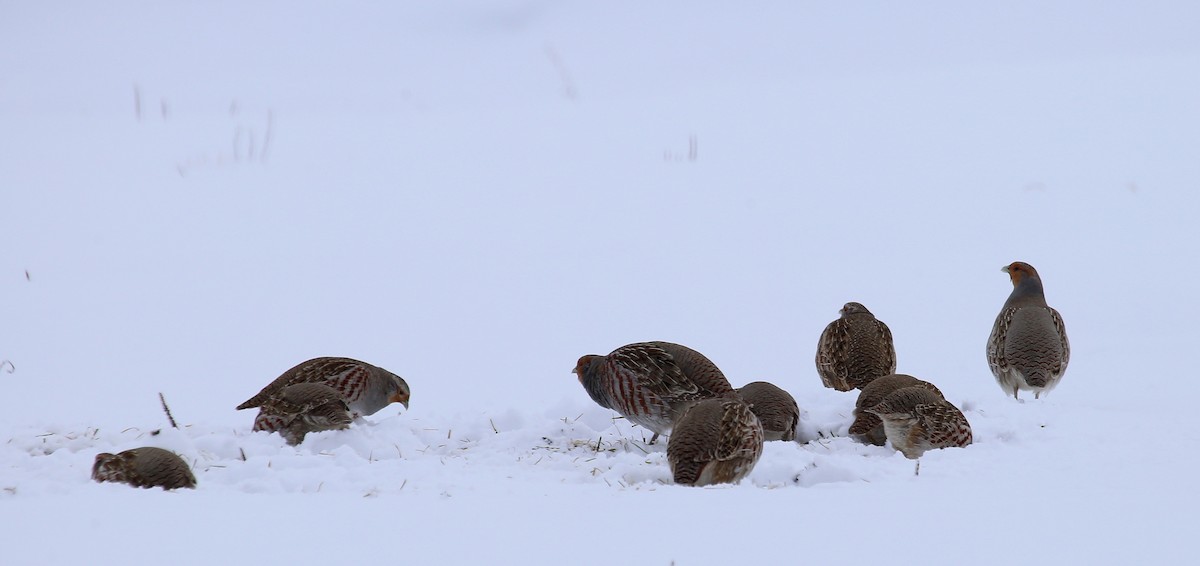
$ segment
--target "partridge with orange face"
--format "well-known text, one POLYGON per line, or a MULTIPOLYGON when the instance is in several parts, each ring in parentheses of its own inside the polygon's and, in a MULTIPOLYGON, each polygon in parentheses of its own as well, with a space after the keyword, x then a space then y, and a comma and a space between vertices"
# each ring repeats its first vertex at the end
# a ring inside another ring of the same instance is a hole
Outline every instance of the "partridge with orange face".
POLYGON ((392 372, 358 360, 336 357, 321 357, 306 361, 286 371, 251 398, 237 407, 238 410, 262 406, 265 402, 288 386, 303 383, 319 383, 329 386, 342 396, 354 417, 371 415, 393 403, 399 403, 408 409, 411 390, 405 380, 392 372))
POLYGON ((698 352, 682 345, 666 342, 657 341, 631 344, 618 348, 607 355, 586 355, 581 357, 573 371, 591 398, 601 406, 615 411, 631 421, 652 431, 651 444, 662 434, 670 434, 675 422, 691 404, 704 399, 722 397, 736 397, 735 391, 715 364, 698 352))
POLYGON ((1027 263, 1015 262, 1001 269, 1009 275, 1014 288, 996 319, 987 343, 987 358, 990 369, 1003 390, 1019 399, 1019 390, 1034 391, 1035 399, 1057 386, 1065 372, 1070 358, 1070 346, 1061 315, 1047 304, 1041 279, 1037 271, 1027 263))

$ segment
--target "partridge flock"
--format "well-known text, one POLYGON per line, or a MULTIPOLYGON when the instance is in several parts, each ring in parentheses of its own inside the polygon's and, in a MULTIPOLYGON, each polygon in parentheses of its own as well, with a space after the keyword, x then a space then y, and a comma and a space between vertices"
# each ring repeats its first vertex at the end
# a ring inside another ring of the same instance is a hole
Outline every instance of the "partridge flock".
MULTIPOLYGON (((696 486, 737 482, 749 474, 761 456, 764 441, 795 441, 801 411, 793 397, 781 388, 761 380, 734 390, 714 362, 692 349, 666 342, 645 342, 623 346, 606 355, 584 355, 573 370, 593 401, 652 431, 651 444, 661 435, 668 435, 667 459, 675 483, 696 486)), ((931 449, 968 446, 973 440, 970 423, 934 384, 897 371, 897 357, 890 328, 861 303, 849 302, 840 311, 840 317, 827 325, 818 340, 815 365, 823 386, 840 391, 859 390, 849 435, 859 442, 880 446, 889 445, 907 457, 915 460, 931 449)), ((1002 269, 1010 275, 1014 289, 996 321, 987 348, 988 363, 1002 388, 1016 397, 1020 389, 1035 391, 1035 399, 1055 386, 1065 370, 1070 350, 1060 314, 1046 304, 1040 278, 1032 266, 1017 261, 1002 269)))
MULTIPOLYGON (((802 411, 790 393, 766 381, 756 381, 735 389, 714 362, 696 350, 675 343, 654 341, 623 345, 606 355, 590 354, 579 358, 573 372, 593 402, 652 432, 649 443, 668 435, 666 457, 675 484, 698 486, 738 482, 751 472, 763 454, 764 441, 796 442, 802 411)), ((814 362, 823 386, 840 391, 859 390, 848 434, 859 443, 886 446, 916 460, 929 450, 968 446, 972 441, 971 426, 963 414, 931 383, 897 371, 896 354, 890 329, 859 302, 848 302, 840 311, 840 317, 827 325, 819 338, 814 362)), ((252 430, 279 433, 290 446, 302 443, 309 432, 348 429, 357 420, 398 402, 408 409, 411 389, 402 377, 369 363, 342 357, 321 357, 305 361, 283 373, 236 409, 259 408, 252 430)), ((1028 263, 1016 262, 1004 267, 1014 287, 996 319, 987 343, 987 363, 1003 391, 1017 399, 1020 391, 1033 391, 1035 399, 1057 386, 1069 363, 1070 347, 1060 313, 1047 305, 1040 276, 1028 263)), ((97 482, 121 482, 137 487, 194 488, 197 480, 186 462, 172 451, 144 446, 113 454, 97 454, 91 477, 97 482)))

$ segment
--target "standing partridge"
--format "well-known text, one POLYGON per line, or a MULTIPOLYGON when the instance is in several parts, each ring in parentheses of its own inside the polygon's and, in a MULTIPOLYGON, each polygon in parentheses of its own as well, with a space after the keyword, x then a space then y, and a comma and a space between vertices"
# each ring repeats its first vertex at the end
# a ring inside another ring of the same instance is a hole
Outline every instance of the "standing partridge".
POLYGON ((631 344, 618 348, 607 355, 586 355, 581 357, 573 371, 592 399, 601 406, 615 411, 631 421, 652 431, 651 444, 662 434, 669 434, 674 423, 692 403, 706 398, 735 397, 736 393, 723 374, 710 360, 698 352, 681 345, 657 341, 631 344))
POLYGON ((119 482, 142 488, 161 487, 167 490, 179 488, 195 488, 196 479, 186 462, 172 451, 154 447, 141 447, 124 451, 117 454, 105 453, 98 454, 95 458, 92 474, 92 479, 98 482, 119 482))
POLYGON ((800 410, 794 398, 786 391, 768 382, 755 381, 736 390, 744 401, 750 405, 752 411, 761 423, 766 441, 791 441, 795 440, 800 410))
POLYGON ((893 392, 901 388, 913 386, 923 387, 935 393, 940 397, 945 397, 933 384, 905 374, 892 374, 877 378, 867 385, 863 387, 856 402, 854 413, 855 419, 849 429, 850 436, 860 442, 881 446, 885 444, 886 436, 881 418, 867 410, 875 406, 893 392))
POLYGON ((290 445, 296 445, 302 442, 308 432, 347 429, 352 420, 350 410, 341 394, 333 388, 321 383, 299 383, 286 387, 263 402, 253 427, 255 431, 278 431, 290 445))
POLYGON ((762 425, 746 403, 734 398, 705 399, 690 407, 679 420, 668 442, 667 456, 674 482, 682 485, 703 486, 719 483, 735 483, 750 473, 762 454, 764 438, 762 425))
POLYGON ((820 337, 816 355, 816 366, 823 383, 827 387, 842 391, 861 388, 877 377, 894 373, 896 368, 896 355, 891 331, 883 322, 878 320, 865 306, 856 302, 849 302, 840 311, 841 317, 827 325, 820 337))
POLYGON ((921 386, 909 386, 894 391, 878 404, 866 410, 879 416, 882 421, 888 442, 908 458, 917 459, 928 450, 949 447, 964 447, 972 443, 972 434, 970 425, 963 414, 952 404, 944 400, 940 394, 921 386))
POLYGON ((322 383, 332 388, 342 395, 354 417, 370 415, 392 403, 400 403, 407 409, 409 405, 410 389, 404 379, 386 370, 358 360, 336 357, 321 357, 306 361, 286 371, 251 398, 237 407, 238 410, 262 406, 267 400, 288 386, 300 383, 322 383))
POLYGON ((1056 387, 1067 367, 1070 355, 1070 347, 1062 318, 1056 310, 1048 306, 1044 296, 1042 281, 1034 267, 1022 262, 1015 262, 1001 269, 1009 275, 1014 288, 996 319, 987 343, 987 358, 991 370, 1002 389, 1017 398, 1020 390, 1033 391, 1036 398, 1056 387))

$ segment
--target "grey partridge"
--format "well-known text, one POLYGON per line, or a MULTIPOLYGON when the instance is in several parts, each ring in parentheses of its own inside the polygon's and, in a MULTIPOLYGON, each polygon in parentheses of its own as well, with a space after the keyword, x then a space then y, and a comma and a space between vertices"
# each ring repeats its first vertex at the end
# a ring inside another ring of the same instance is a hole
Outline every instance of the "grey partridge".
POLYGON ((827 387, 842 391, 861 388, 877 377, 894 373, 896 368, 896 357, 892 334, 887 325, 880 321, 862 304, 849 301, 840 311, 841 317, 827 325, 819 339, 816 357, 816 365, 823 384, 827 387))
POLYGON ((759 420, 744 401, 731 398, 703 400, 691 406, 681 417, 668 441, 667 456, 674 482, 682 485, 703 486, 721 483, 736 483, 751 472, 763 452, 764 433, 759 420))
POLYGON ((913 386, 923 387, 935 393, 940 397, 944 397, 938 388, 930 383, 906 374, 892 374, 877 378, 862 388, 856 403, 854 414, 855 419, 849 429, 850 436, 861 442, 881 446, 885 444, 887 438, 880 417, 866 410, 876 405, 893 392, 901 388, 913 386))
POLYGON ((1035 399, 1057 386, 1065 372, 1070 358, 1070 346, 1061 315, 1055 309, 1048 306, 1045 299, 1042 281, 1037 271, 1027 263, 1015 262, 1001 269, 1009 275, 1014 288, 997 317, 987 343, 987 358, 991 371, 1004 391, 1019 399, 1019 390, 1034 391, 1035 399))
POLYGON ((794 398, 786 391, 768 382, 757 381, 748 384, 736 390, 742 399, 750 405, 752 411, 761 423, 766 441, 795 441, 797 427, 800 415, 800 410, 794 398))
POLYGON ((258 407, 287 386, 302 383, 319 383, 329 386, 342 395, 354 417, 373 414, 392 403, 400 403, 407 409, 409 405, 410 389, 404 379, 394 373, 362 361, 338 357, 321 357, 306 361, 286 371, 251 398, 237 407, 238 410, 258 407))
POLYGON ((615 411, 631 421, 652 431, 651 444, 662 434, 669 434, 674 423, 691 404, 702 399, 721 397, 735 397, 736 393, 721 371, 707 358, 695 350, 673 343, 657 341, 631 344, 618 348, 607 355, 586 355, 581 357, 573 371, 591 398, 601 406, 615 411))
POLYGON ((302 442, 308 432, 346 429, 353 420, 348 406, 341 394, 327 385, 320 383, 298 383, 284 388, 263 403, 254 424, 253 430, 258 431, 279 432, 290 445, 296 445, 302 442))
POLYGON ((879 416, 882 421, 888 442, 908 458, 917 459, 929 450, 950 447, 964 447, 972 443, 971 427, 964 415, 953 405, 931 390, 921 386, 911 386, 895 390, 876 405, 866 410, 879 416))
POLYGON ((154 447, 141 447, 123 451, 117 454, 105 453, 98 454, 95 458, 92 474, 92 479, 98 482, 119 482, 142 488, 161 487, 167 490, 179 488, 195 488, 196 479, 187 463, 172 451, 154 447))

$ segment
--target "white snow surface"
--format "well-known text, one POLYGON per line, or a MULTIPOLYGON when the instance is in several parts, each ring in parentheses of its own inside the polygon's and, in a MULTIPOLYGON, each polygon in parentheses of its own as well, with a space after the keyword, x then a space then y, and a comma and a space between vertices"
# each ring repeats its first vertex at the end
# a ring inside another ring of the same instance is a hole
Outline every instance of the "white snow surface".
POLYGON ((557 564, 1154 564, 1186 562, 1200 501, 1193 484, 1200 436, 1190 415, 1200 390, 1189 349, 1197 343, 1200 182, 1200 4, 1181 2, 760 2, 184 2, 0 2, 0 360, 0 564, 246 563, 557 564), (792 392, 805 411, 801 443, 770 443, 754 472, 739 485, 697 489, 671 485, 663 444, 593 403, 570 372, 579 356, 643 340, 678 341, 708 354, 736 385, 765 378, 792 392), (927 453, 916 466, 888 447, 861 446, 844 437, 856 396, 822 388, 812 363, 817 337, 846 301, 862 301, 894 331, 900 371, 935 382, 972 422, 974 445, 927 453), (404 376, 413 388, 411 411, 394 405, 342 431, 313 434, 297 448, 250 428, 254 412, 232 409, 299 360, 328 355, 364 359, 404 376), (1000 267, 1020 259, 1037 267, 1073 341, 1071 364, 1059 388, 1040 401, 1007 399, 987 369, 983 344, 1011 286, 1000 267), (173 449, 194 466, 199 488, 167 492, 90 481, 94 455, 146 445, 173 449), (181 429, 170 428, 157 393, 163 392, 181 429))

